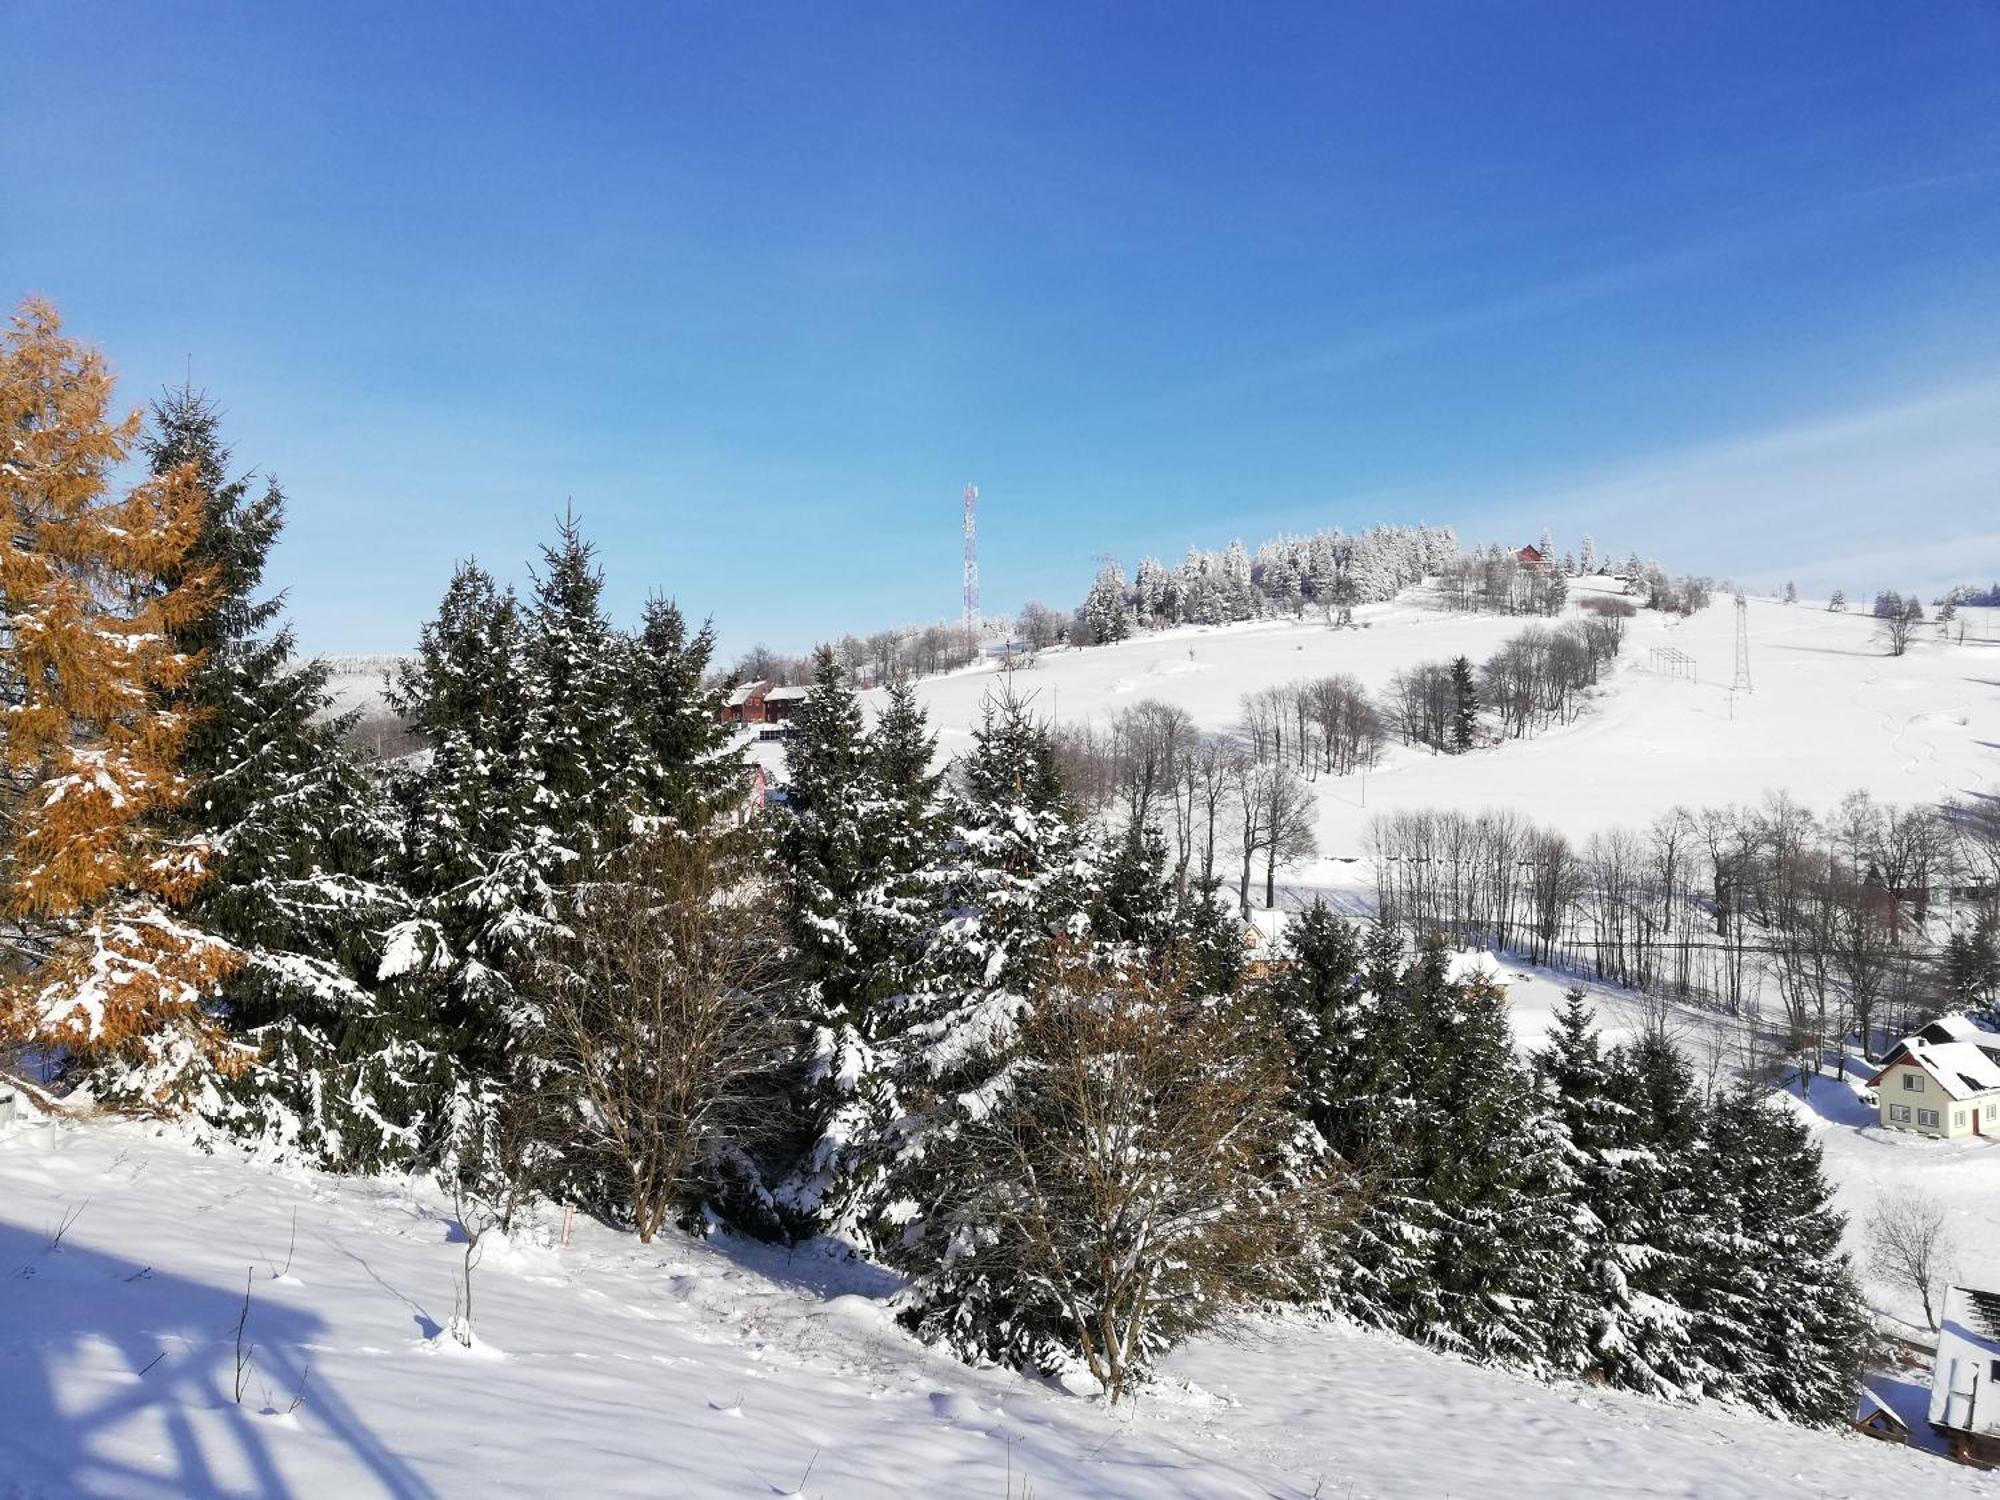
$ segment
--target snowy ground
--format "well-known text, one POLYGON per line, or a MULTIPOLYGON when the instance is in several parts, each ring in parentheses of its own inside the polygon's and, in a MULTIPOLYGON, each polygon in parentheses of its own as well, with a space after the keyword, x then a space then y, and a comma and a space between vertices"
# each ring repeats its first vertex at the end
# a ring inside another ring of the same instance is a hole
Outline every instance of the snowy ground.
POLYGON ((666 1240, 649 1247, 584 1223, 570 1249, 496 1248, 474 1274, 479 1352, 440 1340, 463 1247, 438 1202, 405 1186, 272 1171, 130 1125, 31 1122, 0 1131, 0 1494, 9 1497, 644 1495, 648 1496, 1295 1497, 1769 1497, 1992 1494, 1991 1481, 1919 1453, 1720 1411, 1681 1409, 1583 1386, 1550 1388, 1373 1335, 1315 1326, 1260 1324, 1179 1351, 1159 1388, 1119 1415, 1011 1373, 967 1370, 914 1344, 888 1322, 879 1275, 817 1255, 666 1240), (248 1274, 250 1373, 235 1402, 235 1334, 248 1274))

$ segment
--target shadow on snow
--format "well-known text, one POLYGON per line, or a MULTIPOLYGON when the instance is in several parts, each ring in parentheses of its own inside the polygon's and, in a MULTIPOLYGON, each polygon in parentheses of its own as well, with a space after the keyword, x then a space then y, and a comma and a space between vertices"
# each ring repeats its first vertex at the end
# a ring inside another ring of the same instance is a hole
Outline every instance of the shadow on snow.
POLYGON ((331 1384, 307 1374, 308 1348, 326 1327, 318 1316, 264 1299, 254 1289, 243 1342, 254 1347, 242 1404, 236 1402, 236 1333, 244 1287, 209 1285, 156 1271, 145 1265, 0 1222, 0 1478, 24 1493, 115 1495, 140 1500, 220 1494, 300 1495, 280 1473, 276 1452, 287 1442, 333 1442, 345 1448, 375 1481, 375 1492, 401 1500, 432 1496, 432 1489, 374 1436, 331 1384), (291 1421, 282 1414, 303 1387, 304 1399, 291 1421))

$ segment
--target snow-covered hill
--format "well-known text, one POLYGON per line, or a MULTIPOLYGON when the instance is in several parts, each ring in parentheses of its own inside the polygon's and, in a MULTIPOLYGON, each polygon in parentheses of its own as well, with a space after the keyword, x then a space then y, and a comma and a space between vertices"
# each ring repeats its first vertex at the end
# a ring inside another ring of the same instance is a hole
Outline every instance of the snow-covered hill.
POLYGON ((129 1124, 32 1122, 0 1130, 0 1494, 10 1497, 631 1496, 996 1497, 1326 1497, 1481 1495, 1493 1500, 1659 1495, 1770 1497, 1991 1494, 1990 1481, 1926 1455, 1712 1409, 1683 1409, 1585 1386, 1550 1388, 1375 1335, 1297 1324, 1255 1324, 1177 1352, 1160 1386, 1118 1414, 1011 1373, 969 1370, 916 1345, 888 1320, 883 1278, 817 1254, 667 1239, 649 1247, 583 1223, 568 1250, 525 1242, 487 1248, 473 1281, 480 1350, 468 1352, 437 1333, 451 1313, 463 1245, 439 1201, 405 1185, 276 1172, 129 1124), (239 1317, 248 1367, 236 1401, 239 1317))
POLYGON ((386 713, 388 687, 397 667, 413 659, 407 655, 391 654, 336 655, 322 659, 328 670, 328 688, 334 710, 341 713, 357 711, 367 714, 386 713))
MULTIPOLYGON (((1348 884, 1371 814, 1399 808, 1508 807, 1574 836, 1616 825, 1640 825, 1673 806, 1755 802, 1776 789, 1821 809, 1857 787, 1890 802, 1915 803, 1990 789, 2000 778, 2000 610, 1970 610, 1966 644, 1945 644, 1925 625, 1901 659, 1884 655, 1871 616, 1753 598, 1748 602, 1752 693, 1731 694, 1736 617, 1728 597, 1685 620, 1645 611, 1629 622, 1623 654, 1594 708, 1571 726, 1459 758, 1398 746, 1366 777, 1319 780, 1321 863, 1298 873, 1302 883, 1348 884), (1695 659, 1692 682, 1651 669, 1651 651, 1673 647, 1695 659)), ((1332 631, 1316 619, 1173 630, 1103 647, 1046 653, 1013 680, 1057 721, 1098 720, 1149 697, 1180 706, 1205 730, 1239 725, 1243 694, 1309 677, 1348 673, 1377 693, 1406 666, 1467 654, 1477 663, 1531 622, 1520 618, 1443 613, 1412 597, 1355 611, 1362 629, 1332 631)), ((947 754, 963 747, 999 671, 991 663, 918 684, 947 754)), ((1582 584, 1572 599, 1605 591, 1582 584)))

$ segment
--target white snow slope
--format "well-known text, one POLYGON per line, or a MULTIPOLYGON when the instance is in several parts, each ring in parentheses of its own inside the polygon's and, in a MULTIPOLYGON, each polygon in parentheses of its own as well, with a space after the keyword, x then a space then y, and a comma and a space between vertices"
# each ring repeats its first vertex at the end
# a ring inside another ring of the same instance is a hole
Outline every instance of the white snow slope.
MULTIPOLYGON (((1508 807, 1577 837, 1611 826, 1640 826, 1672 807, 1754 802, 1779 789, 1822 811, 1858 787, 1894 803, 1927 802, 2000 784, 2000 610, 1969 610, 1966 644, 1944 644, 1924 625, 1902 659, 1884 656, 1871 616, 1753 598, 1749 602, 1752 693, 1731 695, 1735 623, 1733 603, 1725 596, 1685 621, 1646 611, 1630 621, 1623 653, 1593 707, 1572 725, 1460 757, 1396 746, 1363 784, 1360 777, 1320 779, 1319 865, 1301 873, 1306 882, 1350 883, 1340 859, 1364 855, 1368 818, 1391 808, 1508 807), (1675 647, 1696 659, 1694 682, 1655 673, 1648 664, 1653 647, 1675 647)), ((1046 653, 1013 680, 1039 711, 1066 723, 1088 717, 1103 725, 1122 708, 1149 697, 1180 706, 1205 730, 1235 728, 1244 693, 1308 677, 1347 673, 1378 693, 1400 668, 1466 653, 1477 663, 1534 620, 1442 613, 1412 595, 1355 612, 1364 629, 1332 631, 1316 619, 1171 630, 1104 647, 1046 653)), ((947 755, 965 749, 982 700, 998 683, 997 667, 986 664, 917 684, 947 755)), ((1571 588, 1572 601, 1613 586, 1588 579, 1571 588)))
POLYGON ((0 1497, 664 1496, 1271 1497, 1768 1497, 1992 1494, 1990 1481, 1925 1454, 1714 1409, 1683 1409, 1583 1386, 1550 1388, 1374 1335, 1316 1326, 1261 1324, 1180 1351, 1160 1387, 1119 1413, 1010 1373, 966 1369, 917 1346, 887 1320, 881 1279, 818 1255, 666 1239, 649 1247, 584 1223, 569 1249, 498 1245, 473 1275, 478 1348, 467 1352, 436 1332, 450 1316, 462 1246, 436 1199, 403 1185, 280 1173, 129 1124, 25 1122, 0 1131, 0 1497), (236 1331, 248 1276, 247 1375, 236 1401, 236 1331))

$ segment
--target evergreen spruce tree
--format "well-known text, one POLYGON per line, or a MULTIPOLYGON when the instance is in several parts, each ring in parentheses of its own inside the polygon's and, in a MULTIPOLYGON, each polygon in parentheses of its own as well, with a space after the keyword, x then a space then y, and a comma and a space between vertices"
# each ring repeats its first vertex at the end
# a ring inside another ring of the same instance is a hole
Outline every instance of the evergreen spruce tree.
POLYGON ((782 1197, 790 1211, 813 1215, 838 1232, 864 1232, 875 1210, 879 1163, 866 1148, 896 1115, 894 1089, 883 1056, 932 920, 932 892, 920 873, 933 856, 940 777, 934 768, 935 738, 910 686, 895 687, 872 734, 864 732, 858 697, 829 649, 820 649, 811 696, 794 717, 787 752, 789 779, 775 847, 781 897, 805 994, 809 1149, 782 1197))
POLYGON ((1694 1313, 1700 1301, 1696 1282, 1701 1266, 1723 1248, 1731 1232, 1727 1217, 1702 1190, 1710 1172, 1701 1124, 1707 1107, 1688 1062, 1673 1043, 1655 1032, 1610 1055, 1607 1088, 1617 1171, 1610 1176, 1604 1215, 1623 1277, 1619 1303, 1612 1304, 1615 1339, 1607 1339, 1606 1375, 1616 1383, 1664 1394, 1697 1396, 1713 1388, 1713 1370, 1695 1336, 1694 1313))
POLYGON ((563 867, 566 855, 549 823, 533 749, 535 714, 521 609, 511 590, 502 591, 475 562, 457 570, 432 621, 422 627, 415 660, 401 668, 390 701, 430 748, 428 760, 394 787, 406 821, 404 848, 407 883, 418 898, 418 915, 392 929, 379 978, 415 982, 423 976, 442 988, 437 1016, 453 1038, 451 1047, 474 1076, 498 1077, 522 1019, 514 982, 533 942, 554 921, 557 886, 550 873, 563 867))
POLYGON ((1953 1007, 1960 1010, 1991 1013, 1996 1007, 1996 997, 2000 997, 2000 932, 1991 913, 1981 913, 1971 929, 1956 929, 1949 935, 1941 961, 1941 976, 1945 993, 1953 1007))
POLYGON ((803 979, 813 994, 815 1008, 850 1024, 860 1011, 868 977, 860 973, 860 953, 853 927, 853 911, 870 877, 870 851, 864 845, 863 806, 870 792, 868 747, 859 700, 829 646, 818 649, 811 691, 791 718, 786 746, 787 773, 785 803, 775 842, 785 910, 803 979))
POLYGON ((220 1012, 232 1035, 255 1049, 256 1061, 197 1104, 211 1124, 276 1149, 305 1151, 324 1166, 368 1169, 413 1159, 426 1129, 436 1124, 449 1076, 407 994, 385 993, 376 980, 387 930, 412 915, 410 900, 393 878, 399 835, 379 782, 356 764, 346 740, 352 719, 334 713, 322 663, 298 661, 290 627, 277 626, 281 600, 259 595, 269 552, 282 530, 285 500, 275 481, 253 496, 248 480, 235 475, 214 405, 185 388, 156 403, 146 453, 156 475, 190 467, 203 500, 204 526, 189 563, 217 579, 210 606, 175 632, 180 647, 202 658, 183 695, 195 719, 183 764, 196 789, 168 820, 179 836, 207 842, 214 868, 190 908, 195 920, 239 949, 244 960, 222 989, 220 1012))
POLYGON ((632 641, 613 628, 602 607, 603 576, 573 514, 564 515, 555 545, 545 546, 525 621, 524 656, 530 711, 527 752, 538 779, 541 816, 564 854, 543 873, 558 881, 565 865, 588 864, 629 832, 630 818, 649 810, 641 802, 641 787, 657 778, 639 722, 646 667, 632 641))
POLYGON ((901 1016, 896 1002, 917 979, 919 960, 936 919, 936 899, 931 874, 944 832, 942 797, 944 775, 937 759, 937 740, 913 687, 903 682, 889 687, 883 709, 868 738, 868 773, 863 814, 869 880, 861 894, 856 926, 865 968, 871 971, 866 1010, 866 1034, 878 1047, 901 1016))
POLYGON ((881 1145, 884 1175, 877 1241, 917 1282, 908 1320, 933 1332, 1006 1321, 1006 1291, 962 1270, 954 1245, 980 1231, 970 1184, 941 1169, 969 1121, 986 1117, 1017 1082, 1018 1043, 1035 978, 1058 939, 1087 942, 1098 863, 1059 776, 1053 740, 1011 693, 988 703, 946 802, 946 845, 931 875, 937 894, 934 923, 888 1062, 900 1109, 881 1145))
POLYGON ((1292 1056, 1291 1078, 1297 1110, 1335 1147, 1354 1151, 1362 1133, 1352 1113, 1358 1085, 1365 1078, 1368 998, 1362 942, 1355 928, 1317 900, 1287 927, 1284 962, 1264 985, 1286 1033, 1292 1056))
POLYGON ((1501 1359, 1541 1369, 1580 1368, 1586 1331, 1579 1297, 1589 1254, 1572 1209, 1577 1193, 1567 1140, 1558 1117, 1541 1103, 1513 1052, 1502 999, 1484 980, 1451 981, 1443 947, 1431 943, 1393 979, 1384 971, 1386 952, 1370 954, 1371 982, 1377 989, 1359 1070, 1366 1084, 1352 1101, 1346 1156, 1367 1170, 1376 1192, 1350 1243, 1338 1301, 1349 1314, 1480 1358, 1501 1359))
POLYGON ((1453 699, 1451 724, 1452 748, 1455 753, 1464 753, 1473 748, 1476 736, 1479 705, 1475 675, 1470 660, 1462 655, 1453 659, 1449 670, 1453 699))
POLYGON ((645 604, 637 646, 637 722, 642 745, 638 794, 648 813, 688 832, 709 828, 741 807, 748 792, 747 770, 742 755, 732 747, 733 730, 721 720, 721 691, 706 684, 714 649, 713 631, 707 623, 690 636, 683 614, 673 602, 655 598, 645 604))
POLYGON ((1572 990, 1533 1065, 1564 1126, 1570 1143, 1585 1256, 1581 1291, 1587 1319, 1583 1366, 1610 1383, 1664 1397, 1687 1397, 1699 1389, 1685 1315, 1671 1300, 1688 1265, 1681 1248, 1690 1210, 1685 1154, 1698 1108, 1684 1064, 1675 1054, 1642 1043, 1642 1060, 1635 1066, 1629 1053, 1603 1055, 1591 1010, 1580 991, 1572 990), (1676 1141, 1656 1139, 1671 1128, 1676 1141))
POLYGON ((1443 1315, 1442 1340, 1481 1357, 1563 1372, 1581 1368, 1585 1318, 1579 1301, 1588 1249, 1571 1210, 1576 1194, 1568 1141, 1557 1116, 1542 1104, 1517 1058, 1501 992, 1480 978, 1440 985, 1428 960, 1420 969, 1421 1046, 1412 1072, 1429 1107, 1415 1111, 1407 1138, 1424 1181, 1424 1196, 1432 1210, 1432 1277, 1443 1315))
POLYGON ((1112 846, 1103 863, 1101 882, 1093 893, 1092 930, 1100 941, 1123 951, 1129 961, 1163 952, 1174 945, 1178 908, 1171 895, 1171 880, 1167 870, 1168 855, 1163 834, 1157 827, 1136 823, 1112 846))
POLYGON ((1709 1113, 1706 1133, 1708 1177, 1702 1187, 1714 1222, 1730 1232, 1714 1235, 1694 1270, 1697 1306, 1694 1337, 1714 1372, 1710 1389, 1772 1415, 1810 1424, 1833 1425, 1850 1416, 1870 1322, 1840 1247, 1844 1219, 1834 1210, 1820 1150, 1804 1123, 1746 1084, 1728 1092, 1709 1113))

